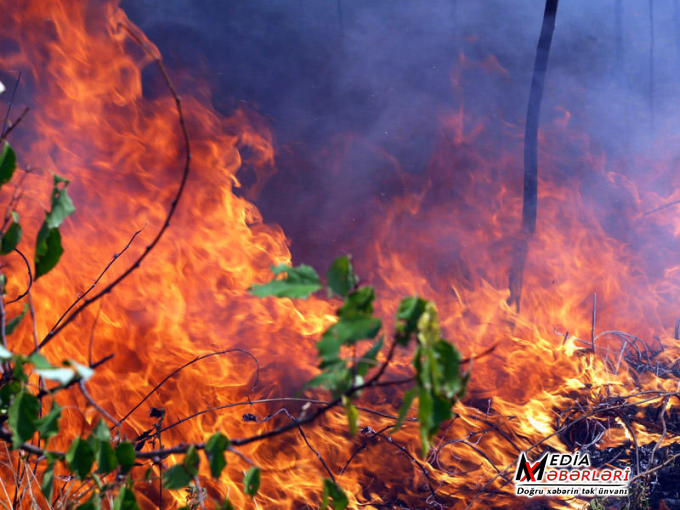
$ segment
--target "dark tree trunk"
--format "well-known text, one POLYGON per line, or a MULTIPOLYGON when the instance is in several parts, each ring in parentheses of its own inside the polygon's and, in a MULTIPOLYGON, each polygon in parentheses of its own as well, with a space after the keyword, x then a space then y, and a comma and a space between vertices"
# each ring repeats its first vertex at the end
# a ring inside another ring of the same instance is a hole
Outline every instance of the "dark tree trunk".
POLYGON ((524 151, 524 190, 521 232, 515 251, 513 265, 510 275, 509 285, 511 293, 509 303, 514 304, 519 312, 521 298, 522 284, 522 277, 528 251, 528 241, 535 231, 536 226, 538 183, 538 133, 541 103, 558 6, 558 0, 546 0, 542 27, 538 43, 527 111, 524 151))

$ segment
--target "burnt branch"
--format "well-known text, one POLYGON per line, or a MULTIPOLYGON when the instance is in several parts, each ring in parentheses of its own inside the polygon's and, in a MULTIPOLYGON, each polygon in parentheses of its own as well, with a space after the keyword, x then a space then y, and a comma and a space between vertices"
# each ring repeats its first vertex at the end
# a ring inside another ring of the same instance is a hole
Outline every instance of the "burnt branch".
POLYGON ((535 232, 537 212, 538 188, 538 134, 541 104, 558 6, 558 0, 546 0, 542 27, 538 43, 527 110, 524 150, 524 184, 522 218, 520 238, 515 249, 509 284, 511 295, 508 301, 509 305, 514 303, 518 312, 520 307, 524 268, 528 252, 528 240, 535 232))
POLYGON ((255 381, 251 389, 251 391, 256 387, 259 381, 259 371, 260 369, 259 362, 255 356, 246 350, 236 348, 210 353, 200 356, 199 356, 179 367, 169 374, 149 392, 127 413, 121 419, 118 423, 119 426, 122 423, 144 403, 150 397, 155 393, 170 379, 179 373, 184 369, 198 362, 211 357, 235 352, 247 355, 255 362, 256 368, 255 381))
POLYGON ((11 112, 16 95, 18 88, 22 75, 22 71, 18 71, 17 78, 15 82, 14 86, 10 100, 8 104, 7 111, 3 123, 2 129, 0 132, 0 140, 5 139, 8 133, 7 128, 11 112))
POLYGON ((164 65, 161 57, 155 53, 143 39, 129 27, 119 23, 118 28, 126 31, 135 42, 155 61, 170 92, 175 102, 180 127, 185 147, 185 161, 180 183, 161 228, 151 242, 129 267, 112 282, 99 292, 83 301, 68 317, 63 320, 59 326, 51 330, 40 343, 39 348, 44 347, 67 326, 84 310, 117 287, 125 279, 138 268, 159 242, 168 228, 183 194, 189 174, 192 156, 190 140, 183 111, 181 99, 164 65))
MULTIPOLYGON (((138 235, 146 228, 144 227, 135 232, 120 253, 115 253, 109 263, 104 268, 99 275, 91 285, 84 293, 79 295, 76 299, 67 309, 57 321, 51 329, 47 336, 54 333, 59 327, 62 322, 69 313, 81 300, 85 299, 90 292, 94 289, 118 258, 128 250, 138 235)), ((40 344, 41 348, 45 342, 44 342, 40 344)))
POLYGON ((27 258, 19 249, 15 248, 14 251, 19 254, 25 263, 29 281, 28 284, 27 289, 22 293, 12 300, 8 301, 7 304, 11 304, 20 300, 26 296, 30 291, 32 287, 33 283, 33 277, 30 264, 27 258))

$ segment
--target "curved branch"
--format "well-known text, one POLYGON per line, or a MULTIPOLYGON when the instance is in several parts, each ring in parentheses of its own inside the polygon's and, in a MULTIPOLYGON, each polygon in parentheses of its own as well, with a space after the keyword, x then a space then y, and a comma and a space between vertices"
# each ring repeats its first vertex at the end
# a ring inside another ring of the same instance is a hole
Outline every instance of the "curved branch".
POLYGON ((139 234, 143 231, 145 227, 143 227, 135 232, 125 247, 121 251, 120 253, 115 253, 110 261, 101 272, 100 274, 91 285, 83 294, 79 295, 75 301, 70 305, 50 330, 50 333, 54 332, 72 309, 94 289, 118 258, 126 252, 139 234))
POLYGON ((199 356, 179 367, 169 374, 160 382, 127 413, 117 424, 118 426, 122 423, 133 413, 152 395, 164 384, 171 378, 189 366, 204 359, 214 356, 221 355, 234 352, 238 352, 246 355, 253 359, 256 365, 256 379, 251 389, 251 391, 256 387, 259 381, 259 371, 260 369, 259 362, 255 356, 246 350, 236 348, 210 353, 200 356, 199 356))
POLYGON ((31 269, 30 264, 26 256, 19 250, 15 248, 15 252, 19 254, 25 262, 29 278, 29 282, 26 291, 21 294, 12 300, 7 302, 7 304, 11 304, 18 301, 24 297, 28 294, 32 287, 33 282, 33 278, 31 269))
POLYGON ((49 332, 38 346, 42 348, 46 345, 84 310, 92 304, 110 292, 132 273, 136 270, 158 243, 168 228, 184 191, 190 171, 190 165, 192 157, 190 141, 184 116, 180 97, 166 69, 160 56, 156 55, 140 36, 134 33, 132 29, 123 24, 119 24, 118 28, 125 30, 135 42, 141 46, 155 61, 175 101, 177 113, 186 151, 185 164, 179 187, 172 201, 163 225, 156 236, 133 263, 117 278, 98 293, 91 297, 84 300, 60 325, 49 332))

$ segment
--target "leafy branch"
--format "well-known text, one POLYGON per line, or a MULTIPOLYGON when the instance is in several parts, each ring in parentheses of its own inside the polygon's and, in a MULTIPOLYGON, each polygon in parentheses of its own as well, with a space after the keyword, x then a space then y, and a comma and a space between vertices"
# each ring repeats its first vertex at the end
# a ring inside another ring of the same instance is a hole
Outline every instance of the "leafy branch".
MULTIPOLYGON (((152 466, 144 476, 148 478, 156 466, 161 490, 190 489, 190 508, 204 507, 205 499, 199 475, 202 463, 208 466, 211 477, 219 480, 227 464, 227 452, 246 458, 237 448, 297 430, 306 438, 302 429, 333 409, 344 408, 350 435, 357 435, 360 412, 375 412, 356 404, 364 389, 408 384, 392 431, 398 430, 416 401, 423 456, 430 450, 432 440, 442 424, 454 417, 453 407, 463 397, 470 374, 460 368, 466 362, 453 345, 442 337, 435 304, 416 296, 404 298, 399 305, 391 341, 386 342, 382 319, 374 314, 375 289, 360 285, 349 256, 336 259, 326 274, 326 286, 313 268, 303 265, 295 267, 279 265, 272 268, 273 280, 252 286, 250 293, 257 297, 303 299, 326 288, 327 294, 344 300, 337 312, 337 321, 322 334, 317 344, 319 374, 304 386, 331 393, 313 412, 296 417, 290 414, 290 422, 266 432, 243 438, 230 438, 218 430, 204 442, 163 447, 160 441, 164 411, 151 409, 159 419, 155 433, 159 448, 147 448, 145 441, 132 442, 121 439, 120 424, 169 379, 188 366, 210 356, 238 351, 253 357, 244 350, 231 349, 196 357, 170 374, 120 420, 106 413, 90 396, 85 386, 97 367, 111 358, 112 354, 86 367, 71 359, 54 364, 39 352, 86 308, 113 290, 145 260, 168 228, 184 190, 190 169, 191 151, 181 100, 159 56, 154 53, 144 39, 126 26, 120 25, 155 61, 174 98, 185 149, 186 158, 180 184, 159 232, 133 263, 101 291, 89 294, 119 256, 115 255, 89 289, 73 302, 41 341, 29 355, 15 352, 7 341, 30 310, 36 328, 30 292, 33 282, 52 272, 63 256, 60 228, 76 209, 68 192, 69 180, 54 174, 49 210, 36 236, 34 268, 17 248, 24 237, 16 207, 20 194, 13 195, 0 235, 0 255, 5 256, 16 251, 25 260, 29 277, 28 290, 10 302, 30 298, 22 312, 8 320, 5 311, 6 277, 0 273, 0 440, 11 450, 34 460, 33 476, 40 480, 42 494, 48 503, 53 503, 56 473, 66 470, 88 488, 89 498, 77 507, 81 510, 97 510, 106 498, 113 499, 113 509, 138 510, 134 486, 139 474, 135 467, 151 460, 152 466), (86 435, 69 440, 65 451, 50 448, 56 438, 64 440, 60 422, 63 414, 55 396, 76 386, 100 415, 95 427, 86 435), (407 378, 384 380, 398 349, 413 349, 413 375, 407 378), (170 455, 182 455, 181 461, 168 467, 163 464, 170 455), (106 427, 105 418, 113 424, 106 427)), ((323 463, 330 478, 322 481, 322 506, 342 510, 348 506, 350 500, 337 483, 329 467, 323 463)), ((2 137, 0 155, 0 186, 11 181, 17 168, 17 157, 11 145, 2 137)), ((261 470, 253 465, 243 478, 243 493, 255 498, 261 484, 261 470)), ((224 510, 232 507, 227 499, 217 505, 224 510)), ((136 231, 123 251, 127 250, 138 235, 136 231)))

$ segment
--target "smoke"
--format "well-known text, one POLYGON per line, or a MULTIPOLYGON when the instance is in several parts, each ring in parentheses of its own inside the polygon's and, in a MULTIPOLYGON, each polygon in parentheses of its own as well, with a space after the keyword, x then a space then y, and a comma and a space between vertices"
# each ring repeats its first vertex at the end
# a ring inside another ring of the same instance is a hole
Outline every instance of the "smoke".
MULTIPOLYGON (((499 131, 504 123, 523 127, 534 56, 542 18, 543 2, 432 0, 426 2, 341 0, 218 2, 209 0, 134 0, 121 4, 129 15, 156 42, 172 67, 191 71, 209 81, 215 106, 225 112, 245 104, 270 119, 279 150, 278 173, 269 180, 257 202, 267 221, 279 223, 291 238, 295 258, 322 264, 334 256, 366 240, 365 217, 380 213, 375 204, 403 191, 399 175, 424 176, 441 131, 442 118, 464 105, 466 114, 499 131), (467 62, 485 62, 491 55, 499 63, 494 72, 463 76, 463 88, 452 85, 463 54, 467 62)), ((678 1, 661 3, 650 0, 571 1, 560 4, 542 108, 542 126, 569 114, 572 129, 587 134, 592 152, 606 154, 606 162, 625 160, 678 133, 679 59, 678 1)), ((583 175, 581 186, 599 195, 591 201, 605 216, 632 197, 614 195, 581 161, 573 170, 583 175)), ((605 227, 620 233, 630 227, 625 222, 604 219, 605 227)), ((512 150, 521 150, 521 139, 499 141, 512 150)), ((628 178, 646 170, 631 167, 624 169, 628 178)), ((578 162, 582 155, 571 153, 563 157, 578 162)), ((521 185, 522 168, 518 166, 516 182, 521 185)))

